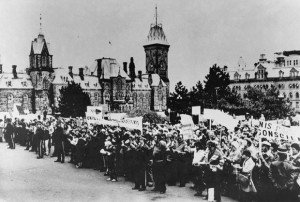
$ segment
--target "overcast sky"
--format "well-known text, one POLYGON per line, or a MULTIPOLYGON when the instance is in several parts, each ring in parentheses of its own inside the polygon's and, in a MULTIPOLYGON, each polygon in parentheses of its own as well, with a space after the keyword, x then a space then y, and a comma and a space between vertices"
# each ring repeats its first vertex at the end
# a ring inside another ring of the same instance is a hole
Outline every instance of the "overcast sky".
POLYGON ((169 55, 169 76, 171 83, 171 91, 179 80, 190 89, 199 80, 203 81, 204 77, 208 73, 209 67, 216 63, 221 66, 233 67, 242 55, 248 66, 254 64, 261 53, 266 53, 269 59, 273 59, 273 53, 279 51, 300 49, 300 0, 278 0, 223 0, 165 0, 161 1, 155 0, 64 0, 60 1, 40 0, 0 0, 0 48, 1 60, 5 71, 11 71, 11 65, 15 64, 20 69, 25 69, 29 64, 30 43, 39 33, 40 13, 42 13, 42 29, 46 39, 51 45, 51 51, 54 67, 60 66, 64 67, 71 66, 77 67, 89 65, 97 58, 107 57, 116 58, 121 66, 124 61, 129 62, 130 57, 134 57, 137 70, 145 70, 145 55, 143 47, 150 28, 150 24, 154 22, 155 4, 158 6, 159 20, 162 24, 170 46, 169 55), (113 46, 108 46, 110 40, 113 46))

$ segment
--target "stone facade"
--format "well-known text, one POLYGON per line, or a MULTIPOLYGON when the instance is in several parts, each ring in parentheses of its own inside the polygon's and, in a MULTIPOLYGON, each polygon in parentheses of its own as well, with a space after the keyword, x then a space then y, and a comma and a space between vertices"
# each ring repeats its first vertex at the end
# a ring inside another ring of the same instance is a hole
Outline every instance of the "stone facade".
POLYGON ((52 64, 53 56, 50 49, 50 45, 46 40, 43 33, 39 33, 38 37, 31 42, 31 47, 29 57, 29 68, 26 70, 27 74, 21 74, 19 78, 14 65, 12 74, 4 74, 2 71, 2 65, 0 65, 0 111, 7 112, 13 110, 13 103, 18 103, 31 112, 41 113, 46 110, 50 114, 52 109, 59 106, 60 88, 67 86, 69 82, 73 81, 81 86, 84 92, 88 93, 90 97, 92 105, 97 106, 101 104, 107 104, 110 110, 125 111, 136 109, 149 109, 157 111, 167 110, 167 99, 169 92, 168 63, 168 51, 170 46, 167 41, 161 25, 156 23, 156 25, 151 26, 146 43, 144 46, 146 57, 146 71, 144 75, 140 70, 136 76, 134 59, 130 58, 129 68, 127 72, 127 62, 123 62, 123 68, 118 64, 117 60, 110 58, 106 58, 96 59, 90 67, 79 68, 77 73, 73 67, 65 68, 53 68, 52 64), (53 93, 54 101, 52 104, 50 99, 49 93, 53 93), (35 109, 31 108, 35 105, 35 109))
POLYGON ((299 98, 300 90, 300 77, 299 73, 300 69, 300 51, 285 51, 281 52, 274 53, 275 60, 267 60, 264 54, 261 54, 259 61, 253 66, 248 67, 241 56, 236 67, 226 70, 229 74, 231 82, 230 87, 238 91, 243 99, 247 99, 245 95, 249 86, 260 89, 265 90, 269 89, 270 87, 275 86, 279 91, 281 96, 294 108, 296 112, 300 112, 300 96, 299 98))

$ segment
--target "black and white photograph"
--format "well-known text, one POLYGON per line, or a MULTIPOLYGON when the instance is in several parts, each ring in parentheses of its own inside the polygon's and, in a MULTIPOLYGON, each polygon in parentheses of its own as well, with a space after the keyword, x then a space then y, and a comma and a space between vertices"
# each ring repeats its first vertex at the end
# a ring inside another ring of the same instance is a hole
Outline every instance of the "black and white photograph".
POLYGON ((300 1, 294 0, 121 0, 0 0, 0 202, 213 202, 300 202, 300 1))

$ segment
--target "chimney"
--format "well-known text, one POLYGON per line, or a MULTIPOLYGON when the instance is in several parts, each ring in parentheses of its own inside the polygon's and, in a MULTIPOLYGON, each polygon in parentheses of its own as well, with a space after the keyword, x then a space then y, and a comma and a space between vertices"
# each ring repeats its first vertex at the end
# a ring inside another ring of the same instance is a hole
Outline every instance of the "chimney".
POLYGON ((15 79, 18 78, 17 75, 17 71, 16 70, 17 66, 16 65, 12 65, 12 72, 15 79))
POLYGON ((224 72, 227 72, 228 67, 226 66, 224 66, 224 72))
POLYGON ((140 69, 138 72, 138 77, 142 82, 142 71, 140 69))
POLYGON ((102 71, 101 67, 102 59, 98 59, 97 62, 97 76, 99 80, 101 77, 102 71))
POLYGON ((262 62, 268 60, 264 57, 267 55, 263 54, 260 54, 260 58, 259 61, 262 62))
POLYGON ((127 62, 123 62, 123 69, 126 73, 127 75, 127 62))
POLYGON ((135 70, 135 66, 133 57, 130 58, 129 71, 129 76, 133 81, 136 77, 135 70))
POLYGON ((0 74, 2 74, 3 73, 2 68, 2 64, 0 64, 0 74))
POLYGON ((83 72, 84 68, 79 68, 79 75, 82 81, 83 79, 84 81, 84 76, 83 72))
POLYGON ((71 77, 72 79, 73 77, 73 71, 72 73, 73 66, 69 66, 68 69, 69 67, 69 74, 71 77))

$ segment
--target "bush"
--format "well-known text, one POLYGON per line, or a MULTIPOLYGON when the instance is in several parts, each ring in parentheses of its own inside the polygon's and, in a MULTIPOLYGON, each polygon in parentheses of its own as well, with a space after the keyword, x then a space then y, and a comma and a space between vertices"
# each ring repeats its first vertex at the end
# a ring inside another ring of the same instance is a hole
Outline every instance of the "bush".
POLYGON ((162 117, 155 112, 150 110, 139 109, 135 109, 127 113, 128 116, 132 118, 134 117, 138 117, 142 116, 143 118, 143 123, 149 122, 150 123, 162 124, 169 119, 162 117))

